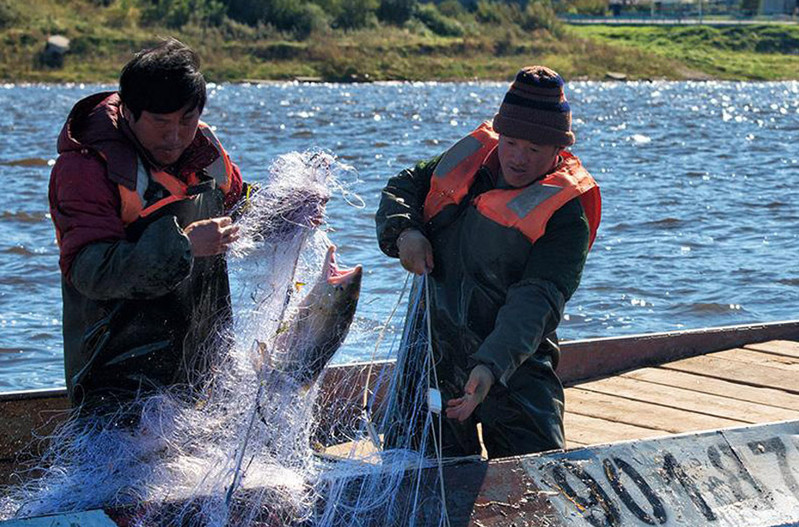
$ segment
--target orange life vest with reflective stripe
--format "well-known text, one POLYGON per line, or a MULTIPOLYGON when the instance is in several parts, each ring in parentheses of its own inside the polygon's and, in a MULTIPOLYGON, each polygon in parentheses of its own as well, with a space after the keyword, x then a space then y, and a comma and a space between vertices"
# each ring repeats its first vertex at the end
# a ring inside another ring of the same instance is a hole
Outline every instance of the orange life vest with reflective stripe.
MULTIPOLYGON (((533 243, 544 234, 547 222, 558 209, 574 198, 579 198, 590 227, 589 247, 593 244, 601 218, 601 198, 598 185, 576 156, 564 151, 561 155, 562 160, 554 170, 540 179, 522 188, 496 189, 482 193, 474 199, 473 204, 482 215, 501 225, 519 230, 533 243)), ((424 218, 427 223, 448 205, 457 205, 466 197, 478 171, 498 145, 498 134, 494 131, 490 122, 485 122, 473 132, 458 142, 443 155, 432 175, 430 189, 424 202, 424 218)))
MULTIPOLYGON (((136 189, 132 190, 122 184, 118 185, 121 198, 121 215, 124 225, 128 226, 140 218, 147 217, 162 208, 174 202, 193 198, 189 189, 200 182, 199 177, 194 173, 190 174, 185 182, 177 177, 162 171, 150 171, 139 161, 137 171, 136 189), (144 197, 145 192, 148 188, 150 179, 159 183, 170 195, 147 206, 144 197)), ((215 161, 205 169, 207 175, 211 177, 217 187, 224 195, 229 191, 233 172, 232 163, 227 153, 209 126, 201 122, 199 126, 200 131, 218 151, 219 155, 215 161)))

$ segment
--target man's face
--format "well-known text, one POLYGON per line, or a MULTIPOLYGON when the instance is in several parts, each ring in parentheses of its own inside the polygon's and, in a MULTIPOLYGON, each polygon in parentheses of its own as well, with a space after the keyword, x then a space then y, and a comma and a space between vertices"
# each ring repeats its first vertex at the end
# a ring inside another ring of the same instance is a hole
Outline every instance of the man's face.
POLYGON ((514 187, 522 187, 531 183, 552 170, 557 162, 557 158, 561 151, 561 147, 552 145, 540 145, 527 140, 499 135, 498 156, 503 176, 506 183, 514 187))
POLYGON ((163 166, 171 165, 177 161, 192 142, 197 131, 201 111, 196 107, 188 110, 188 106, 171 113, 162 114, 143 111, 138 119, 134 119, 132 112, 124 108, 124 114, 133 133, 155 162, 163 166))

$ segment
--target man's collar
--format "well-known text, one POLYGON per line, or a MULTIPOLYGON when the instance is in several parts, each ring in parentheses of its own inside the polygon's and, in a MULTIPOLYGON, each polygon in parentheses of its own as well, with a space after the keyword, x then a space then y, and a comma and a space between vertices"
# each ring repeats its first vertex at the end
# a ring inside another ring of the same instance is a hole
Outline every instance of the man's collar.
POLYGON ((491 179, 492 187, 499 188, 499 184, 502 179, 501 176, 501 166, 499 162, 498 151, 498 147, 494 147, 487 156, 484 162, 484 165, 487 169, 491 179))

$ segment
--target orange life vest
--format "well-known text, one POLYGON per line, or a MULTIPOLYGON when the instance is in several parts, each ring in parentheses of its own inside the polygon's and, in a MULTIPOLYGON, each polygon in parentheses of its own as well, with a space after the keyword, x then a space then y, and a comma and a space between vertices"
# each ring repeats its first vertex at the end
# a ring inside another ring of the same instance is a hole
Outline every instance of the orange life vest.
MULTIPOLYGON (((482 193, 475 198, 473 204, 482 215, 501 225, 519 230, 533 243, 544 234, 547 222, 558 209, 574 198, 579 198, 590 227, 589 247, 593 244, 601 218, 601 198, 598 185, 576 156, 564 151, 561 155, 562 160, 554 170, 540 179, 522 188, 496 189, 482 193)), ((490 122, 486 122, 453 146, 444 154, 433 172, 430 188, 424 203, 424 220, 429 221, 447 206, 459 204, 467 195, 478 171, 498 145, 498 134, 494 131, 490 122)))
MULTIPOLYGON (((136 189, 132 190, 122 184, 118 185, 121 198, 121 215, 124 225, 129 225, 139 219, 150 215, 161 208, 177 201, 193 198, 188 189, 201 182, 195 173, 190 174, 185 182, 177 177, 162 171, 150 171, 139 161, 137 171, 136 189), (150 179, 160 184, 168 191, 170 195, 145 207, 144 195, 150 179)), ((229 191, 233 172, 232 163, 227 153, 209 126, 201 122, 199 126, 200 131, 218 151, 219 155, 215 161, 205 169, 207 173, 213 180, 217 188, 225 194, 229 191)))

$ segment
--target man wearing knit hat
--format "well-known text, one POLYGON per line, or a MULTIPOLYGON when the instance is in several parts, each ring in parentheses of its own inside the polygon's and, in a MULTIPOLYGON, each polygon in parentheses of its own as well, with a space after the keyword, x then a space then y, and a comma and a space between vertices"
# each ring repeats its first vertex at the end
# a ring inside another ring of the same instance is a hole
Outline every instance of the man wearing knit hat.
MULTIPOLYGON (((486 122, 441 155, 393 176, 384 190, 376 217, 379 245, 388 256, 397 257, 409 272, 428 275, 432 346, 440 390, 446 403, 441 440, 444 456, 472 455, 481 452, 475 424, 482 423, 484 445, 491 459, 564 447, 562 386, 555 372, 560 355, 555 332, 567 301, 576 290, 589 249, 595 237, 601 210, 599 188, 576 156, 564 150, 576 142, 571 127, 571 110, 564 95, 562 78, 548 67, 532 66, 519 71, 492 122, 486 122)), ((419 431, 398 429, 387 434, 387 447, 404 444, 419 431)))

